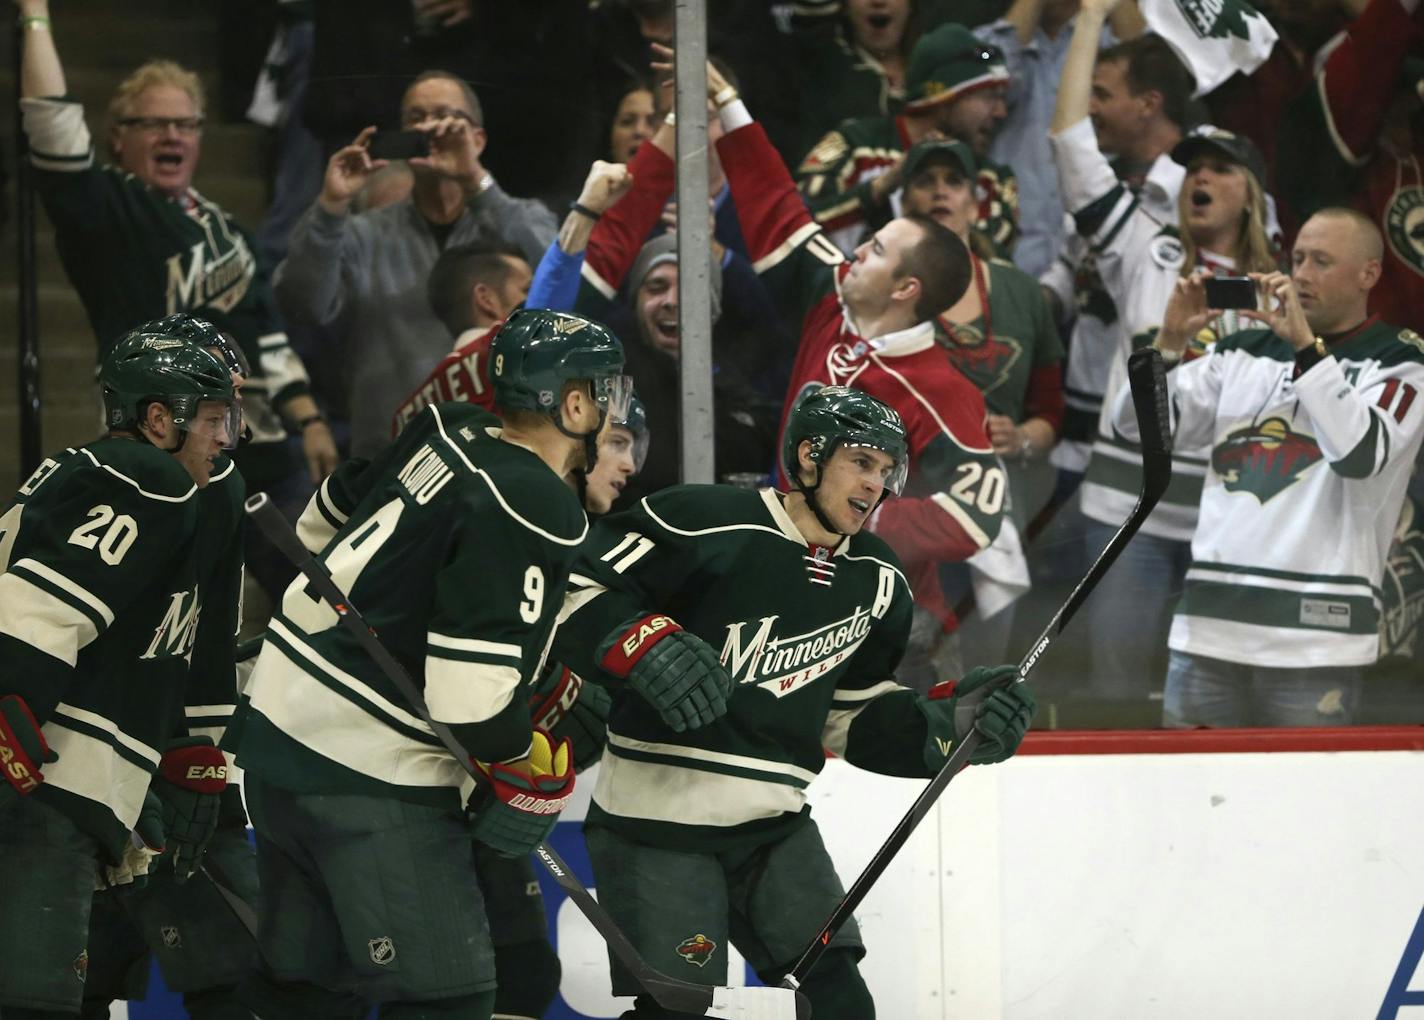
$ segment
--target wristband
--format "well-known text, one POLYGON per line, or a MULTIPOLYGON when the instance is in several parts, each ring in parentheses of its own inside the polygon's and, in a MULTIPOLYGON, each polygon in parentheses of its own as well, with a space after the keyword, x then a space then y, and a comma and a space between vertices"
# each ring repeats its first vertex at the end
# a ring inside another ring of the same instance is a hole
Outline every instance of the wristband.
POLYGON ((50 19, 43 16, 32 15, 28 16, 21 16, 18 20, 19 26, 24 29, 43 29, 48 30, 51 24, 50 19))
POLYGON ((726 85, 713 96, 713 103, 715 107, 719 109, 735 101, 739 98, 739 93, 732 85, 726 85))
POLYGON ((301 419, 296 422, 296 426, 299 431, 303 431, 312 424, 320 422, 327 422, 324 414, 318 412, 301 419))
POLYGON ((577 213, 596 223, 601 217, 601 213, 596 212, 588 208, 577 201, 570 203, 570 211, 577 213))
POLYGON ((675 126, 676 121, 675 112, 669 110, 664 119, 664 123, 669 126, 675 126))

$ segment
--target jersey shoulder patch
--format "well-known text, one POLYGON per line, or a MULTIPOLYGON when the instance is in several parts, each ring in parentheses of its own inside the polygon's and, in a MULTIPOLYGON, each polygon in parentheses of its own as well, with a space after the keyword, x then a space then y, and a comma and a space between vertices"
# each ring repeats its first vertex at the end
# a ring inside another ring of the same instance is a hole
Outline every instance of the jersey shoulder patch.
POLYGON ((1180 269, 1185 260, 1184 248, 1175 228, 1165 226, 1150 242, 1148 248, 1149 257, 1158 266, 1168 269, 1180 269))

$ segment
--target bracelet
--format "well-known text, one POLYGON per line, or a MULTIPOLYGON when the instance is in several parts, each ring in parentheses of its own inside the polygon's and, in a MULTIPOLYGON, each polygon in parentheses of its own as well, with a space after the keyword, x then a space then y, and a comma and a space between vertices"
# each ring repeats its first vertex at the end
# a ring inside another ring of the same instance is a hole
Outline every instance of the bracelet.
POLYGON ((669 110, 664 119, 664 123, 669 126, 675 126, 676 121, 675 112, 669 110))
POLYGON ((319 412, 301 419, 296 422, 296 426, 299 431, 303 431, 312 424, 320 422, 325 424, 326 420, 325 415, 319 412))
POLYGON ((719 109, 739 99, 739 93, 732 85, 726 85, 713 96, 713 102, 715 107, 719 109))
POLYGON ((18 23, 21 28, 42 28, 47 30, 50 28, 51 22, 48 17, 35 15, 23 16, 18 18, 18 23))
POLYGON ((601 214, 588 208, 577 201, 570 203, 570 211, 578 214, 594 222, 600 221, 601 214))

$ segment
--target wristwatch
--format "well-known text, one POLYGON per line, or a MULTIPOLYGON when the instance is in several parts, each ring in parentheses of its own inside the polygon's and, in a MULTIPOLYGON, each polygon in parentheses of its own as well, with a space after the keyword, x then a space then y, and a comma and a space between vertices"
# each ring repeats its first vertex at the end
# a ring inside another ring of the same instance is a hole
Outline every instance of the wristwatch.
POLYGON ((1325 341, 1317 335, 1311 344, 1298 350, 1295 355, 1296 375, 1303 374, 1330 354, 1325 341))

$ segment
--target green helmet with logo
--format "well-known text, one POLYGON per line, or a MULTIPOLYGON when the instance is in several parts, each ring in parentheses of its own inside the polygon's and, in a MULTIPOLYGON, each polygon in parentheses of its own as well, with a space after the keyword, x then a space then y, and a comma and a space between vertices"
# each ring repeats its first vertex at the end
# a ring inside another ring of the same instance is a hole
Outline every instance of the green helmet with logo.
MULTIPOLYGON (((197 342, 167 329, 157 330, 146 324, 126 334, 106 356, 100 370, 107 427, 111 429, 133 429, 142 418, 145 405, 156 400, 168 407, 178 428, 187 431, 195 418, 201 401, 221 401, 235 414, 237 410, 233 381, 227 365, 197 342)), ((236 442, 236 427, 228 430, 229 442, 236 442)))
POLYGON ((167 332, 190 340, 205 348, 216 349, 230 370, 248 378, 252 374, 245 354, 231 336, 208 321, 188 313, 177 313, 150 322, 139 328, 146 332, 167 332))
POLYGON ((624 357, 621 343, 605 326, 577 315, 542 309, 519 309, 510 316, 493 339, 490 350, 490 370, 496 405, 504 410, 530 410, 556 416, 564 384, 577 380, 590 380, 594 385, 593 395, 602 410, 617 419, 625 418, 630 389, 623 374, 624 357))
POLYGON ((890 406, 864 392, 843 386, 825 386, 803 393, 788 416, 782 447, 783 469, 789 481, 804 491, 814 491, 817 485, 807 486, 799 478, 797 452, 802 441, 811 441, 810 460, 824 467, 839 446, 866 447, 886 452, 894 459, 895 467, 885 484, 886 492, 901 493, 908 470, 908 441, 906 429, 900 415, 890 406))

